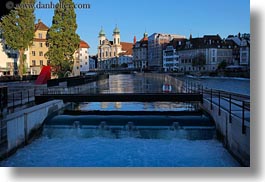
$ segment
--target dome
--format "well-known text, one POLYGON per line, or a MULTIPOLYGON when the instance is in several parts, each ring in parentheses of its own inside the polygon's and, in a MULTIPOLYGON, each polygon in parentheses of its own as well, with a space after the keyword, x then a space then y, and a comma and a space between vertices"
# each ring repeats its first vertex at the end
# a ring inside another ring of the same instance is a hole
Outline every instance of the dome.
POLYGON ((120 31, 117 26, 117 24, 115 28, 113 31, 114 34, 119 34, 120 32, 120 31))
POLYGON ((102 27, 99 33, 99 36, 105 36, 106 35, 102 27))

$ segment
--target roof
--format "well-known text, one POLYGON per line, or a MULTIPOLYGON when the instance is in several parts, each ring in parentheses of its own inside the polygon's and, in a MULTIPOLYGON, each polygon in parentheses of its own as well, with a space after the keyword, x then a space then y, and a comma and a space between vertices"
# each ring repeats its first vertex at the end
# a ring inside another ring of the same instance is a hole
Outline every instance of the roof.
POLYGON ((126 42, 122 42, 120 43, 122 46, 123 55, 132 55, 132 53, 133 43, 126 42))
POLYGON ((39 19, 37 24, 35 24, 35 31, 40 30, 46 31, 49 30, 49 27, 44 24, 41 20, 40 21, 39 19))
POLYGON ((99 36, 105 36, 106 35, 102 27, 99 33, 99 36))
POLYGON ((117 24, 115 28, 113 31, 114 34, 119 34, 120 32, 119 27, 118 29, 117 24))
POLYGON ((79 46, 79 48, 89 48, 91 47, 87 44, 89 43, 84 42, 86 41, 81 40, 79 46))
POLYGON ((204 37, 202 38, 206 39, 217 40, 221 40, 221 38, 218 34, 216 35, 204 35, 204 37))

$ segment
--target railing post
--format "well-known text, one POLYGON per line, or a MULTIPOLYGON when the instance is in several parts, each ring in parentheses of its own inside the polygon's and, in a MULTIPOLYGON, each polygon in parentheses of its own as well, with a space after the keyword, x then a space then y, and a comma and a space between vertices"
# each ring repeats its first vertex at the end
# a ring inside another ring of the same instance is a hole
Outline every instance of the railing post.
POLYGON ((14 113, 15 105, 15 93, 13 93, 13 111, 14 113))
POLYGON ((220 117, 221 114, 221 102, 220 104, 221 100, 221 97, 220 92, 219 90, 218 97, 218 104, 219 108, 218 113, 220 117))
POLYGON ((211 100, 210 98, 211 102, 211 111, 213 109, 212 96, 212 90, 211 88, 210 94, 211 100))
POLYGON ((202 105, 204 101, 204 96, 203 85, 201 87, 202 91, 201 89, 202 99, 202 105))
POLYGON ((242 101, 242 134, 245 134, 246 133, 245 128, 245 101, 242 101))
POLYGON ((23 92, 22 91, 20 92, 21 96, 20 94, 21 98, 21 107, 23 104, 23 92))
POLYGON ((229 123, 232 123, 232 115, 231 117, 232 113, 232 103, 231 94, 229 94, 229 123))
POLYGON ((28 104, 30 101, 30 92, 29 94, 30 91, 28 89, 28 104))

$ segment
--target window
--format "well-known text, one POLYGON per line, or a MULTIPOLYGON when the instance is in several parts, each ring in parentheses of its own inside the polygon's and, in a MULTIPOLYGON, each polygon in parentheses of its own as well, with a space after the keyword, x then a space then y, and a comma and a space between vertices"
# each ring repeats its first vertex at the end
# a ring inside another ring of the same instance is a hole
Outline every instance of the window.
POLYGON ((46 47, 49 47, 49 43, 47 41, 46 43, 46 47))
POLYGON ((39 53, 39 56, 43 56, 43 52, 41 50, 39 53))
POLYGON ((120 39, 118 37, 118 45, 120 43, 120 39))
POLYGON ((36 66, 36 60, 32 60, 32 66, 36 66))
POLYGON ((40 34, 38 35, 41 40, 42 38, 42 33, 38 33, 40 34))
POLYGON ((43 44, 41 43, 39 43, 40 47, 43 47, 43 44))
POLYGON ((32 56, 35 56, 35 51, 32 51, 32 56))
POLYGON ((43 60, 40 60, 40 65, 43 66, 43 60))
POLYGON ((85 59, 88 59, 87 55, 86 57, 85 55, 85 59))

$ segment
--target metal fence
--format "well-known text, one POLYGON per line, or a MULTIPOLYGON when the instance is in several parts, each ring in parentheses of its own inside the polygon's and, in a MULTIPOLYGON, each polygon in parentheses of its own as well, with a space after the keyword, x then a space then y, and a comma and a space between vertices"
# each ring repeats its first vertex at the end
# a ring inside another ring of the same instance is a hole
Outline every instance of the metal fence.
POLYGON ((231 124, 232 120, 232 116, 233 117, 240 119, 242 124, 242 133, 245 134, 246 130, 246 122, 250 122, 249 117, 246 116, 246 113, 250 113, 250 96, 241 94, 224 91, 220 90, 205 88, 203 86, 191 81, 185 81, 184 87, 183 88, 184 92, 193 93, 199 93, 203 94, 203 99, 204 99, 210 102, 210 106, 211 110, 213 109, 213 105, 217 105, 218 107, 218 115, 221 115, 221 110, 224 110, 229 113, 229 121, 231 124))

